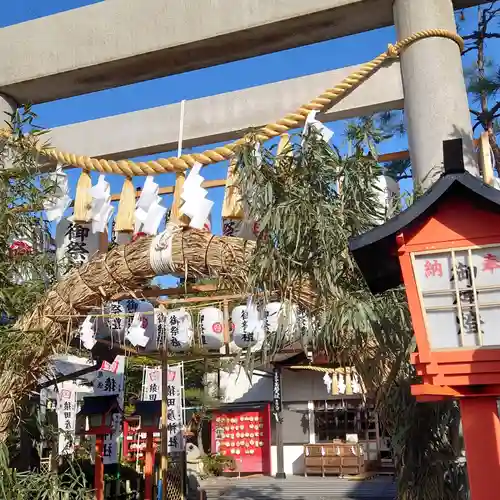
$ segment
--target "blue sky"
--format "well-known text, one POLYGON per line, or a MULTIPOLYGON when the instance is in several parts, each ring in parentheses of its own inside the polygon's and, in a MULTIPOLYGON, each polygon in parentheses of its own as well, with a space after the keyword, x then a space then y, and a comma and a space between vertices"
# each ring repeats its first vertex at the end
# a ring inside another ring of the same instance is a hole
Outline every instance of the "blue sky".
MULTIPOLYGON (((390 27, 361 34, 267 55, 118 88, 39 105, 34 108, 39 116, 38 124, 50 128, 71 123, 148 108, 240 89, 361 63, 371 59, 386 49, 388 43, 393 43, 396 39, 394 27, 390 27)), ((91 0, 19 0, 3 6, 0 27, 18 23, 95 3, 91 0)), ((213 213, 213 231, 220 232, 220 208, 223 196, 223 188, 209 190, 209 197, 217 203, 213 213)), ((208 179, 225 178, 227 165, 220 164, 205 168, 201 173, 208 179)), ((381 152, 397 151, 408 148, 405 137, 397 137, 382 145, 381 152)), ((335 132, 334 143, 340 147, 344 141, 343 134, 345 123, 337 122, 329 125, 335 132)), ((118 176, 107 176, 114 193, 121 191, 122 179, 118 176)), ((477 18, 469 8, 463 29, 470 32, 477 18)), ((173 184, 172 175, 157 176, 157 182, 161 185, 173 184)), ((70 170, 70 184, 74 187, 79 172, 70 170)), ((141 185, 145 178, 137 178, 136 184, 141 185)), ((165 204, 170 204, 170 199, 165 197, 165 204)), ((86 14, 83 7, 82 15, 86 14)))

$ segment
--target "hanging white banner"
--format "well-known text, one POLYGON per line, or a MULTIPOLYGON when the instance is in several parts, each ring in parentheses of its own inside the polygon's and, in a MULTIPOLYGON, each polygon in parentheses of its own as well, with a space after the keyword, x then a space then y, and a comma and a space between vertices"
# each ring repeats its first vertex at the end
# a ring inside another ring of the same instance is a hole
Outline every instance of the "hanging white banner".
MULTIPOLYGON (((125 356, 117 356, 112 364, 104 362, 100 370, 98 370, 94 383, 94 395, 98 396, 109 395, 114 395, 118 396, 118 403, 123 410, 124 402, 125 368, 125 356)), ((121 431, 121 414, 115 414, 113 417, 113 426, 114 432, 105 436, 103 448, 103 464, 113 464, 118 462, 118 442, 121 431)))
POLYGON ((64 217, 58 225, 56 231, 56 259, 62 276, 73 266, 79 266, 85 263, 99 250, 100 240, 101 237, 99 233, 92 233, 90 224, 75 224, 64 217))
POLYGON ((143 384, 142 389, 141 400, 150 401, 156 401, 161 400, 162 394, 162 374, 161 367, 143 367, 143 384))
POLYGON ((184 447, 183 426, 183 407, 182 402, 183 398, 182 369, 181 365, 168 366, 167 385, 167 421, 168 443, 168 452, 178 452, 183 451, 184 447))
POLYGON ((57 402, 57 413, 59 433, 59 442, 58 449, 60 455, 64 455, 73 454, 74 450, 74 443, 76 423, 77 397, 77 385, 72 381, 67 381, 58 385, 57 402))

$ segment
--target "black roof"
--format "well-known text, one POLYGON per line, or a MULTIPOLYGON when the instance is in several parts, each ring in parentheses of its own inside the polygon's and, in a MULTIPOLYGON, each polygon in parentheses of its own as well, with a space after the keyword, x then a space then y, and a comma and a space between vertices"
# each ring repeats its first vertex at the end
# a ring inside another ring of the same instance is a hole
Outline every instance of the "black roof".
POLYGON ((132 416, 160 415, 161 413, 161 401, 149 401, 145 400, 145 401, 140 400, 135 402, 135 410, 132 416))
POLYGON ((111 411, 111 410, 119 408, 118 400, 116 395, 110 395, 108 396, 89 396, 83 398, 83 406, 78 414, 85 416, 97 414, 105 414, 111 411))
POLYGON ((398 286, 403 282, 397 253, 396 236, 406 228, 413 227, 427 220, 445 200, 452 198, 466 198, 485 210, 500 213, 500 191, 486 184, 478 177, 473 176, 464 170, 461 138, 444 142, 444 174, 431 188, 407 209, 385 223, 363 234, 350 239, 349 248, 363 275, 371 292, 377 294, 398 286))
POLYGON ((266 405, 269 405, 271 401, 257 401, 253 402, 238 402, 226 403, 211 409, 216 412, 219 412, 217 411, 230 413, 232 412, 251 411, 260 410, 266 407, 266 405))

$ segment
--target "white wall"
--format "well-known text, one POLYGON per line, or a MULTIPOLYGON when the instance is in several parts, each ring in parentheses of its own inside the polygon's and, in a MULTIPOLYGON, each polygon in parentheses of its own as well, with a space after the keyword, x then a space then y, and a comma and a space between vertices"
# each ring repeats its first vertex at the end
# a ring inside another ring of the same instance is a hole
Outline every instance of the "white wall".
MULTIPOLYGON (((284 471, 286 475, 300 475, 304 473, 304 468, 303 445, 284 445, 284 471)), ((277 446, 271 446, 271 475, 276 475, 277 471, 277 446)))
POLYGON ((224 396, 224 402, 228 403, 239 402, 245 402, 272 401, 272 379, 268 377, 264 377, 255 373, 252 376, 251 381, 242 366, 238 366, 230 373, 221 371, 220 376, 220 384, 222 392, 224 396))
MULTIPOLYGON (((257 373, 253 373, 251 381, 241 366, 237 366, 232 373, 221 372, 221 388, 223 392, 225 402, 229 403, 234 402, 245 402, 272 401, 272 380, 269 376, 265 377, 257 373)), ((311 400, 315 400, 336 399, 328 391, 323 381, 324 373, 306 370, 294 371, 283 369, 282 386, 282 397, 284 402, 307 402, 311 400)))

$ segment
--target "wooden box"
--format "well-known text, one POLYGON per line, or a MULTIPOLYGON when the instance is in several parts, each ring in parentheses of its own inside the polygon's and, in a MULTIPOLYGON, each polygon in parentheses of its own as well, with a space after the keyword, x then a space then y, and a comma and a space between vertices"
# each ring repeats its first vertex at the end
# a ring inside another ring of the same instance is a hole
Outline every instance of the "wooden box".
POLYGON ((365 464, 364 450, 360 444, 334 443, 329 443, 309 445, 304 445, 304 472, 306 476, 310 474, 333 475, 341 475, 350 474, 357 475, 365 472, 366 467, 365 464))

